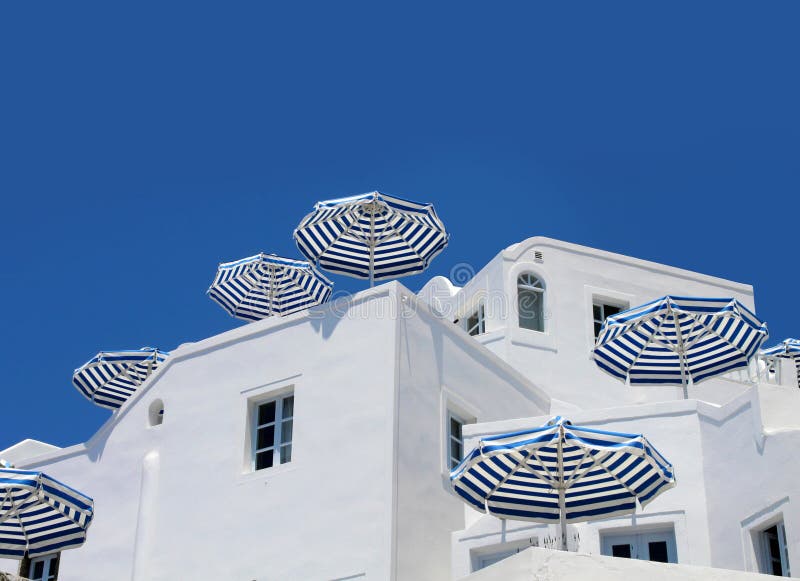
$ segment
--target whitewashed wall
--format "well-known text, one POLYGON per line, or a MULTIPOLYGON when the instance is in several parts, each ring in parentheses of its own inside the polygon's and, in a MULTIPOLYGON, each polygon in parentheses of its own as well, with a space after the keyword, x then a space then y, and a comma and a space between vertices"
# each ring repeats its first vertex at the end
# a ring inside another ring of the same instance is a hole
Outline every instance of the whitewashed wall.
POLYGON ((549 397, 461 331, 429 314, 413 294, 394 283, 361 293, 349 303, 338 303, 286 319, 253 323, 204 341, 178 348, 137 397, 129 403, 87 444, 55 452, 22 465, 43 470, 94 497, 96 514, 84 547, 62 553, 60 580, 185 579, 301 580, 423 578, 431 572, 450 577, 449 541, 451 532, 464 526, 462 505, 448 494, 444 479, 443 394, 487 419, 503 418, 517 410, 540 415, 549 409, 549 397), (248 401, 288 389, 295 391, 295 415, 292 463, 252 473, 246 456, 248 401), (157 398, 164 402, 164 425, 148 427, 148 407, 157 398))
POLYGON ((647 580, 654 581, 767 581, 775 577, 757 574, 675 564, 660 564, 643 561, 572 553, 536 548, 532 548, 467 577, 463 581, 570 581, 582 579, 589 579, 593 581, 647 580))
POLYGON ((489 421, 529 413, 548 413, 550 405, 549 399, 542 391, 481 346, 463 331, 434 317, 426 308, 407 296, 399 327, 399 373, 397 415, 397 540, 397 580, 450 579, 450 545, 452 532, 464 528, 463 503, 450 492, 448 463, 446 457, 447 443, 446 418, 448 409, 466 420, 489 421))
POLYGON ((337 316, 335 304, 307 315, 250 324, 211 339, 178 349, 137 401, 131 402, 89 446, 33 464, 94 497, 96 514, 84 548, 63 552, 60 579, 81 581, 119 579, 329 579, 352 576, 388 578, 391 562, 393 396, 395 379, 396 320, 390 314, 390 286, 367 293, 337 316), (254 473, 246 465, 248 399, 292 387, 295 394, 295 419, 292 463, 254 473), (148 405, 157 397, 165 404, 164 425, 148 428, 148 405), (149 454, 151 471, 140 508, 143 461, 149 454))
MULTIPOLYGON (((482 300, 486 303, 486 333, 476 338, 533 381, 544 387, 551 397, 586 409, 683 398, 682 389, 673 387, 629 387, 599 370, 589 356, 594 343, 592 308, 593 297, 600 297, 632 307, 668 294, 690 296, 731 297, 738 299, 749 308, 755 309, 752 286, 542 237, 534 237, 514 245, 501 252, 459 290, 438 277, 420 291, 420 296, 436 303, 441 311, 461 317, 468 313, 482 300), (545 311, 546 325, 544 333, 523 329, 518 326, 516 280, 523 272, 532 272, 546 283, 545 311), (541 252, 541 262, 534 256, 541 252)), ((690 396, 717 403, 724 403, 746 391, 750 387, 746 383, 713 378, 690 390, 690 396)))
MULTIPOLYGON (((382 579, 410 580, 455 578, 470 573, 472 551, 514 542, 521 546, 547 534, 547 526, 500 522, 469 509, 449 491, 445 423, 448 408, 477 425, 466 430, 472 437, 539 425, 558 412, 579 423, 645 434, 675 465, 679 483, 637 516, 574 527, 584 551, 599 554, 600 531, 671 525, 675 530, 680 563, 754 570, 749 531, 781 515, 785 519, 792 563, 800 566, 800 522, 793 502, 800 475, 793 459, 800 422, 800 390, 788 385, 751 387, 743 382, 713 379, 689 393, 707 402, 682 400, 679 388, 629 388, 600 372, 589 357, 593 339, 591 307, 593 294, 627 302, 632 306, 668 293, 735 297, 753 307, 752 287, 544 238, 532 238, 501 253, 460 290, 441 277, 434 278, 416 297, 396 282, 363 292, 351 299, 278 320, 253 323, 175 351, 169 363, 86 444, 52 452, 20 465, 44 470, 96 498, 96 516, 84 548, 63 553, 61 580, 222 578, 247 580, 382 579), (297 399, 292 463, 253 474, 247 464, 247 401, 292 388, 297 399), (529 269, 547 282, 545 334, 517 328, 516 277, 529 269), (487 301, 486 334, 472 338, 448 321, 466 315, 481 301, 487 301), (148 408, 156 398, 165 402, 164 425, 148 428, 148 408)), ((0 561, 0 569, 14 570, 17 564, 0 561)))
MULTIPOLYGON (((616 431, 642 433, 675 467, 677 486, 665 492, 637 514, 570 526, 570 535, 577 533, 580 538, 578 550, 586 554, 600 555, 602 535, 672 528, 675 533, 678 563, 758 572, 753 534, 780 518, 786 526, 790 563, 800 563, 800 512, 793 502, 800 480, 800 464, 790 459, 800 445, 800 432, 796 429, 773 431, 764 428, 757 387, 723 406, 718 406, 694 400, 655 403, 611 409, 573 411, 567 415, 575 424, 616 431)), ((465 506, 467 527, 453 536, 453 578, 465 577, 475 566, 475 555, 495 552, 533 538, 540 547, 547 536, 557 536, 556 528, 529 523, 499 520, 482 514, 465 506)), ((465 433, 468 437, 467 448, 471 449, 481 437, 539 426, 546 422, 547 416, 467 426, 465 433)), ((783 389, 783 407, 796 405, 799 393, 783 389)), ((561 411, 554 405, 552 414, 561 411)))

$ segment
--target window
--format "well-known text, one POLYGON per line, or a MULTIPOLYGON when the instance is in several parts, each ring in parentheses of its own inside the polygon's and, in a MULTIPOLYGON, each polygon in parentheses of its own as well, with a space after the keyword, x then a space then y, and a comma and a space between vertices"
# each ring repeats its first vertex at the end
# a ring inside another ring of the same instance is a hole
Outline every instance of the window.
POLYGON ((258 403, 255 407, 253 424, 254 428, 253 439, 253 470, 259 470, 290 462, 292 457, 293 417, 294 397, 291 393, 264 402, 258 403))
POLYGON ((593 313, 594 335, 595 339, 598 338, 603 323, 608 317, 619 313, 628 309, 627 305, 623 306, 610 304, 598 301, 593 301, 593 313))
POLYGON ((34 581, 56 581, 58 576, 59 561, 60 553, 57 553, 31 559, 26 557, 20 562, 19 575, 34 581))
POLYGON ((545 286, 542 280, 531 273, 523 273, 518 277, 517 284, 518 312, 520 329, 521 328, 542 332, 544 331, 544 304, 545 286))
POLYGON ((447 443, 448 441, 448 460, 450 470, 454 469, 463 459, 463 438, 462 429, 465 422, 459 417, 449 412, 448 417, 447 443))
POLYGON ((483 569, 521 552, 532 546, 539 547, 539 541, 538 537, 529 537, 517 541, 507 542, 495 545, 476 548, 470 551, 471 563, 473 572, 483 569))
POLYGON ((485 555, 478 557, 476 570, 483 569, 518 553, 518 550, 509 550, 501 552, 485 555))
POLYGON ((637 533, 617 534, 601 534, 601 554, 608 556, 646 560, 667 563, 677 563, 677 558, 674 529, 663 531, 654 531, 637 533))
POLYGON ((482 303, 475 312, 466 318, 466 329, 469 335, 477 335, 485 333, 485 317, 484 306, 482 303))
POLYGON ((761 531, 758 535, 760 547, 759 569, 761 573, 789 577, 790 573, 784 523, 781 521, 761 531))

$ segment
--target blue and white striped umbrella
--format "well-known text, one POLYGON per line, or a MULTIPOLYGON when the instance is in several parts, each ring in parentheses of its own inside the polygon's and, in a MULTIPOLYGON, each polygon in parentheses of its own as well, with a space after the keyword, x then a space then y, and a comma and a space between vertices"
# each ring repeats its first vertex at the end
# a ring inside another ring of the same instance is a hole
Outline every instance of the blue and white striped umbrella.
POLYGON ((326 302, 331 294, 333 284, 308 262, 288 259, 273 255, 259 254, 250 257, 220 265, 215 279, 208 291, 209 297, 219 304, 233 316, 241 319, 253 321, 275 315, 284 316, 326 302))
POLYGON ((453 489, 468 504, 481 511, 502 518, 561 524, 563 548, 566 542, 566 523, 587 521, 635 512, 637 500, 642 508, 661 493, 675 485, 673 466, 641 435, 612 432, 575 426, 558 415, 542 427, 484 438, 449 475, 453 489))
POLYGON ((694 383, 740 368, 745 368, 768 336, 767 326, 742 304, 731 298, 700 298, 667 296, 609 317, 603 323, 593 353, 596 364, 614 377, 635 384, 683 386, 686 395, 686 386, 690 380, 694 383))
POLYGON ((120 407, 170 354, 157 348, 145 347, 137 350, 108 351, 99 353, 75 371, 73 375, 72 383, 85 397, 99 406, 114 410, 120 407))
POLYGON ((87 528, 93 519, 93 499, 42 473, 8 468, 0 468, 0 557, 20 559, 26 555, 31 558, 80 546, 85 542, 87 528))
POLYGON ((362 195, 318 202, 313 212, 306 216, 294 232, 294 238, 300 250, 308 259, 329 271, 350 276, 369 279, 371 284, 375 280, 400 277, 424 271, 430 263, 447 245, 449 236, 431 204, 423 204, 385 195, 379 192, 373 192, 362 195))
POLYGON ((800 382, 800 340, 791 338, 788 338, 780 343, 772 347, 761 350, 762 355, 774 357, 791 358, 795 361, 798 379, 800 382))

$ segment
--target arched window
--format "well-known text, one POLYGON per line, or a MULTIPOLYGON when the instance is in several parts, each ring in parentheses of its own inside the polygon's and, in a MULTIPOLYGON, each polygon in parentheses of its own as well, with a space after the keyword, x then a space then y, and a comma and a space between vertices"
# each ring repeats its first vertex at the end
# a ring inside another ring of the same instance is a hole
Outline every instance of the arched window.
POLYGON ((532 273, 523 273, 517 279, 519 327, 522 328, 542 332, 544 331, 544 310, 545 286, 544 282, 532 273))
POLYGON ((162 399, 156 399, 150 404, 148 412, 149 426, 152 427, 158 426, 163 423, 164 411, 164 405, 162 399))

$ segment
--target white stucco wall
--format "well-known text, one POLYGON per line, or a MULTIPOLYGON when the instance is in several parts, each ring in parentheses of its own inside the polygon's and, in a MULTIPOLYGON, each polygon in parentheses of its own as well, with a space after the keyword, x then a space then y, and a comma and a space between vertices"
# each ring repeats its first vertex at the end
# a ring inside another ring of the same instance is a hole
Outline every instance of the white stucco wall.
POLYGON ((532 548, 466 577, 462 581, 572 581, 582 579, 589 579, 593 581, 613 581, 646 579, 650 581, 764 581, 775 578, 764 575, 676 564, 664 564, 635 560, 565 552, 540 548, 532 548))
MULTIPOLYGON (((413 294, 395 283, 360 293, 350 301, 329 305, 306 314, 249 324, 211 339, 180 347, 131 402, 118 412, 89 443, 42 456, 21 465, 47 472, 94 497, 96 515, 83 548, 63 552, 60 579, 83 581, 117 579, 145 580, 206 578, 270 580, 450 578, 450 534, 464 526, 462 504, 447 492, 444 431, 446 406, 455 405, 481 419, 499 419, 516 413, 541 414, 549 411, 549 398, 533 384, 462 331, 433 315, 413 294), (292 463, 253 473, 248 466, 248 402, 293 389, 295 410, 292 463), (163 425, 149 427, 149 406, 162 399, 165 411, 163 425)), ((14 571, 14 562, 0 565, 14 571)))
POLYGON ((468 421, 494 420, 527 413, 541 414, 549 411, 549 398, 537 387, 479 345, 462 330, 442 321, 410 295, 404 295, 405 301, 399 321, 397 428, 397 496, 396 501, 397 579, 447 579, 451 578, 450 541, 452 532, 464 528, 463 503, 450 492, 447 459, 447 411, 452 411, 468 421))
POLYGON ((94 497, 96 515, 83 548, 63 552, 60 580, 159 579, 276 579, 389 578, 391 563, 393 397, 395 381, 396 319, 390 316, 391 285, 365 293, 336 315, 337 304, 312 313, 250 324, 214 338, 178 349, 135 401, 131 401, 91 443, 27 465, 47 472, 94 497), (289 388, 295 391, 295 416, 292 463, 254 473, 246 465, 248 400, 289 388), (157 397, 165 403, 164 425, 148 428, 148 405, 157 397), (143 480, 142 467, 155 451, 158 455, 143 480))
MULTIPOLYGON (((391 580, 455 579, 470 574, 474 554, 507 546, 523 548, 554 534, 548 527, 524 522, 503 522, 469 509, 450 491, 446 456, 447 410, 477 424, 465 428, 466 450, 483 435, 533 427, 560 413, 578 424, 645 434, 674 465, 679 483, 637 515, 569 527, 598 571, 617 570, 597 560, 602 533, 674 529, 679 563, 756 571, 752 532, 781 518, 785 521, 791 562, 800 567, 800 517, 795 500, 800 474, 794 457, 800 434, 800 393, 795 382, 777 386, 722 379, 701 383, 685 402, 678 388, 627 387, 599 371, 591 360, 593 295, 635 305, 665 294, 733 296, 753 308, 752 287, 544 238, 531 238, 502 252, 460 289, 438 276, 416 296, 393 282, 305 313, 249 324, 201 342, 181 346, 131 401, 86 444, 55 451, 44 445, 18 447, 13 453, 18 466, 41 469, 94 497, 97 514, 84 547, 63 553, 60 580, 172 579, 209 578, 256 580, 374 579, 391 580), (248 467, 248 403, 290 389, 296 394, 292 463, 254 473, 248 467), (547 284, 545 334, 517 328, 516 276, 525 270, 537 273, 547 284), (472 338, 449 321, 466 315, 481 301, 487 301, 486 334, 472 338), (148 428, 148 407, 158 398, 165 404, 164 425, 148 428)), ((16 571, 16 562, 0 561, 0 570, 16 571)))
MULTIPOLYGON (((486 306, 486 333, 476 338, 532 380, 543 386, 551 397, 586 409, 683 398, 682 388, 658 386, 629 387, 600 371, 590 357, 594 341, 592 307, 593 298, 632 307, 668 294, 690 296, 735 297, 751 309, 755 308, 752 286, 543 237, 534 237, 514 245, 499 254, 448 300, 443 296, 445 285, 437 279, 422 289, 419 295, 427 299, 435 294, 441 311, 462 317, 483 300, 486 306), (516 287, 518 275, 530 271, 546 283, 544 333, 519 328, 516 287)), ((689 389, 690 396, 716 403, 725 403, 749 389, 747 383, 713 378, 689 389)))
MULTIPOLYGON (((789 561, 795 572, 800 564, 800 508, 797 503, 797 496, 800 491, 800 464, 797 460, 797 451, 800 447, 800 432, 796 429, 771 429, 760 423, 764 409, 759 409, 761 388, 734 413, 722 421, 712 416, 701 416, 701 429, 709 519, 709 532, 713 566, 741 570, 758 571, 757 547, 758 543, 755 534, 780 520, 784 521, 789 561)), ((799 410, 795 399, 798 389, 785 393, 784 408, 799 410)))
MULTIPOLYGON (((567 417, 576 424, 610 430, 645 434, 650 441, 675 467, 678 486, 665 492, 634 517, 622 517, 570 526, 571 534, 580 534, 580 551, 592 554, 600 554, 600 532, 613 534, 644 526, 650 529, 669 528, 675 529, 678 557, 680 563, 711 566, 711 557, 707 528, 708 519, 704 486, 704 464, 696 401, 689 400, 609 409, 573 412, 567 417)), ((492 547, 492 552, 500 551, 504 544, 535 536, 541 546, 545 537, 558 535, 556 528, 533 523, 509 521, 504 525, 500 519, 482 514, 464 505, 469 526, 465 531, 455 534, 452 553, 454 578, 467 575, 474 565, 474 554, 492 547)), ((527 429, 543 425, 550 417, 543 416, 468 426, 464 431, 468 438, 467 449, 472 449, 480 438, 496 434, 527 429)))
MULTIPOLYGON (((675 467, 677 486, 665 492, 637 514, 570 526, 570 535, 579 534, 579 552, 596 555, 601 554, 601 535, 672 529, 675 534, 678 563, 738 570, 759 571, 753 534, 780 519, 785 523, 790 564, 800 562, 800 514, 792 500, 800 483, 800 464, 791 460, 800 443, 800 432, 796 430, 766 431, 762 423, 757 387, 723 406, 693 400, 666 402, 601 410, 573 411, 569 416, 573 423, 610 430, 645 434, 650 441, 675 467)), ((468 526, 453 536, 453 578, 465 576, 475 567, 475 554, 499 552, 506 546, 513 548, 527 539, 535 539, 534 545, 543 546, 545 537, 558 535, 554 528, 533 523, 502 521, 465 507, 468 526)), ((543 425, 547 417, 537 417, 468 426, 464 431, 468 438, 467 449, 471 449, 480 437, 543 425)), ((796 393, 784 391, 791 400, 796 393)))

